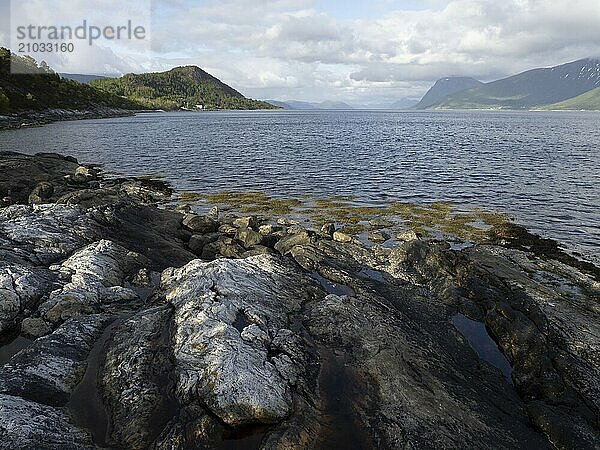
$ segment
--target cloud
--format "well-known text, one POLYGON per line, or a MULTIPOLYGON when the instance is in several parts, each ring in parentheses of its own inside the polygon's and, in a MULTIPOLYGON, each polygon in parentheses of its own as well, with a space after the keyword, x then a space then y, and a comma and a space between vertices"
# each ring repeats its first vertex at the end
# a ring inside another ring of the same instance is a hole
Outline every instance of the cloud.
POLYGON ((355 11, 365 11, 364 3, 352 0, 324 10, 320 1, 312 0, 155 0, 152 35, 155 59, 151 61, 113 49, 113 55, 105 51, 100 56, 106 65, 123 69, 162 70, 181 64, 199 65, 243 92, 254 96, 283 98, 298 95, 307 100, 332 99, 363 101, 387 96, 392 101, 400 97, 420 95, 438 78, 451 75, 475 76, 485 81, 541 66, 549 66, 600 53, 600 1, 592 0, 430 0, 426 2, 381 0, 369 4, 368 12, 381 11, 361 18, 340 9, 354 7, 355 11), (412 5, 404 9, 397 5, 412 5))

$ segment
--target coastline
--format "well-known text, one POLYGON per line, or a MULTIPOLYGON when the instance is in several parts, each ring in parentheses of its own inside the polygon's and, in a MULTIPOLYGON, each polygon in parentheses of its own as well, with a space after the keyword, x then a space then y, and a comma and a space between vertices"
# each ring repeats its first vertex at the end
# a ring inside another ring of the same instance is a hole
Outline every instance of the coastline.
POLYGON ((36 111, 21 112, 9 115, 0 116, 0 131, 23 128, 43 126, 54 122, 82 120, 132 116, 140 112, 149 112, 147 111, 134 111, 115 108, 101 107, 96 107, 92 109, 81 110, 51 109, 36 111))
POLYGON ((194 213, 165 182, 146 178, 106 178, 95 168, 55 154, 24 155, 0 153, 0 229, 1 355, 8 363, 0 368, 0 434, 15 443, 48 448, 91 448, 108 445, 120 448, 171 448, 171 444, 224 448, 231 439, 248 448, 309 448, 343 443, 364 448, 419 446, 424 432, 441 445, 450 447, 467 441, 480 448, 549 448, 577 442, 592 449, 598 442, 598 425, 594 418, 600 395, 591 389, 599 369, 594 359, 600 313, 591 307, 600 293, 600 270, 562 253, 554 241, 541 239, 516 225, 498 224, 495 241, 456 250, 445 240, 423 239, 413 230, 398 235, 393 247, 368 246, 329 221, 318 227, 300 225, 268 211, 242 214, 213 208, 208 214, 194 213), (83 410, 93 411, 85 421, 80 417, 83 410), (51 375, 42 368, 55 367, 51 375))

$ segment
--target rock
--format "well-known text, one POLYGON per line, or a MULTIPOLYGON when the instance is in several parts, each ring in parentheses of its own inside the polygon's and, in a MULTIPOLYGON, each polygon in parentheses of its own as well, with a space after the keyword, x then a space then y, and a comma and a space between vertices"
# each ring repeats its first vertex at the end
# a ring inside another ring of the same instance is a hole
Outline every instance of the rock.
POLYGON ((52 332, 52 328, 50 324, 41 318, 25 318, 21 324, 21 333, 27 337, 31 337, 35 339, 39 337, 46 336, 52 332))
POLYGON ((308 232, 304 231, 296 234, 287 235, 279 240, 274 246, 274 249, 283 255, 287 254, 291 251, 293 247, 310 243, 310 238, 308 232))
POLYGON ((237 243, 234 239, 225 237, 220 237, 217 241, 206 244, 203 249, 201 259, 210 260, 217 258, 215 257, 237 258, 241 258, 243 253, 245 252, 245 249, 237 243))
POLYGON ((168 405, 167 394, 170 388, 168 380, 171 368, 168 345, 168 325, 172 313, 166 305, 160 305, 140 312, 127 319, 116 329, 115 334, 109 344, 100 379, 102 396, 109 413, 111 436, 113 442, 117 443, 119 448, 148 448, 159 433, 161 424, 155 420, 161 414, 168 418, 168 405))
POLYGON ((77 183, 85 183, 97 179, 97 171, 90 167, 83 166, 79 166, 75 171, 73 176, 73 180, 77 183))
POLYGON ((273 232, 277 231, 276 227, 270 224, 264 224, 259 227, 258 230, 261 235, 266 236, 273 233, 273 232))
POLYGON ((337 242, 344 243, 348 243, 352 242, 352 238, 351 236, 339 231, 337 231, 333 233, 333 240, 337 242))
POLYGON ((12 357, 10 361, 0 368, 0 393, 12 395, 55 406, 64 406, 69 399, 70 395, 83 377, 87 366, 87 357, 93 345, 112 318, 106 315, 90 315, 92 316, 74 318, 64 324, 51 334, 37 339, 31 345, 12 357))
POLYGON ((141 287, 146 288, 152 287, 153 283, 152 282, 152 275, 150 271, 146 268, 140 268, 131 279, 131 284, 137 287, 141 287))
POLYGON ((373 231, 368 233, 368 238, 371 242, 378 243, 383 243, 390 239, 391 236, 387 233, 382 231, 373 231))
POLYGON ((161 287, 169 303, 175 308, 174 353, 178 378, 176 391, 180 401, 186 404, 197 402, 204 404, 225 423, 232 426, 261 423, 276 423, 289 415, 292 408, 292 396, 290 384, 280 373, 276 365, 302 365, 302 361, 293 358, 275 362, 280 356, 269 357, 268 349, 273 336, 289 326, 289 314, 299 310, 303 300, 310 294, 304 277, 273 257, 258 256, 239 261, 221 260, 210 263, 195 261, 180 269, 163 272, 161 287))
POLYGON ((85 431, 76 427, 66 413, 56 408, 26 400, 15 396, 0 394, 0 448, 7 449, 11 448, 28 449, 71 450, 92 450, 96 448, 93 444, 91 436, 85 431))
POLYGON ((50 287, 53 278, 50 272, 46 269, 36 268, 20 265, 5 265, 4 267, 0 261, 0 333, 16 327, 18 318, 26 309, 34 309, 41 298, 50 287))
POLYGON ((54 186, 49 182, 40 182, 32 191, 28 199, 28 204, 40 204, 48 202, 52 196, 54 192, 54 186))
POLYGON ((213 206, 207 214, 208 215, 206 216, 215 221, 218 221, 219 219, 219 209, 217 206, 213 206))
POLYGON ((237 233, 238 229, 238 228, 229 224, 223 224, 218 228, 218 232, 232 237, 237 233))
POLYGON ((210 233, 206 234, 196 234, 191 237, 187 247, 198 256, 202 255, 203 250, 206 245, 214 242, 218 240, 220 236, 218 233, 210 233))
POLYGON ((52 292, 49 297, 39 308, 44 318, 54 323, 59 323, 76 315, 107 311, 114 308, 114 303, 121 304, 139 301, 137 294, 129 289, 122 287, 126 273, 133 272, 137 265, 144 262, 139 256, 110 241, 103 240, 86 247, 76 253, 59 266, 59 271, 70 275, 70 281, 61 288, 52 292))
POLYGON ((240 256, 243 258, 247 258, 253 256, 272 254, 273 252, 270 248, 262 245, 257 245, 252 247, 245 252, 240 256))
POLYGON ((235 239, 242 243, 243 246, 247 249, 254 246, 259 245, 263 239, 263 235, 255 231, 250 228, 241 228, 236 232, 235 239))
POLYGON ((398 241, 405 242, 410 241, 419 240, 419 236, 418 235, 415 231, 411 230, 407 230, 399 233, 395 236, 398 241))
POLYGON ((75 159, 55 154, 26 155, 10 152, 0 152, 0 194, 0 198, 7 198, 11 200, 5 203, 14 203, 25 204, 35 187, 42 182, 50 182, 57 193, 63 193, 71 189, 65 181, 64 176, 73 173, 78 166, 75 159))
POLYGON ((327 235, 331 236, 335 233, 336 229, 336 227, 334 223, 330 222, 325 224, 321 227, 321 231, 327 235))
POLYGON ((258 221, 256 217, 255 216, 251 216, 249 217, 237 218, 233 221, 233 225, 238 228, 251 228, 255 229, 258 225, 258 221))
POLYGON ((287 227, 295 225, 299 224, 298 223, 297 221, 286 218, 280 218, 277 220, 277 224, 281 226, 287 227))
POLYGON ((217 222, 211 218, 207 216, 201 216, 193 214, 189 214, 184 217, 182 224, 188 229, 193 232, 200 233, 211 233, 216 231, 218 227, 217 222))

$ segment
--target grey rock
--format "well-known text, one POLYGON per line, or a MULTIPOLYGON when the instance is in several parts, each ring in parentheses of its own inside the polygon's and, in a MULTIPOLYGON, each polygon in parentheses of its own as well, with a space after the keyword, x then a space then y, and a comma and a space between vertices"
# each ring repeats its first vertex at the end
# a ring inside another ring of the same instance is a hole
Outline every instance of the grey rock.
MULTIPOLYGON (((292 399, 289 382, 280 374, 285 368, 278 369, 269 356, 268 348, 271 337, 288 326, 288 314, 299 309, 303 300, 310 294, 304 287, 303 277, 275 258, 266 256, 259 256, 237 261, 221 260, 210 263, 195 261, 180 269, 164 271, 161 283, 167 299, 175 309, 174 351, 178 375, 177 394, 181 402, 200 401, 228 425, 279 422, 291 413, 292 399), (246 318, 238 326, 239 316, 246 318)), ((277 363, 280 367, 293 365, 294 361, 281 360, 277 363)))
POLYGON ((200 233, 211 233, 216 231, 218 227, 218 223, 210 217, 206 216, 201 216, 193 214, 189 214, 184 217, 183 222, 183 226, 193 232, 200 233))
POLYGON ((263 235, 249 228, 241 228, 236 232, 235 239, 242 243, 243 246, 247 249, 254 246, 261 244, 263 240, 263 235))
POLYGON ((28 200, 28 204, 38 204, 47 203, 50 199, 54 193, 54 186, 49 182, 39 182, 29 195, 28 200))
POLYGON ((168 346, 168 334, 171 312, 167 306, 163 305, 141 311, 124 321, 117 329, 108 347, 100 378, 102 396, 109 413, 110 420, 111 440, 121 448, 147 448, 161 431, 155 419, 167 405, 166 394, 169 390, 169 376, 170 366, 168 346))
POLYGON ((238 228, 254 228, 254 229, 258 227, 258 221, 256 217, 254 216, 250 216, 248 217, 237 218, 233 221, 233 225, 238 228))
POLYGON ((310 243, 310 236, 306 231, 302 231, 301 233, 288 235, 280 239, 274 246, 275 250, 284 255, 290 252, 292 248, 298 245, 302 245, 310 243))
POLYGON ((112 318, 106 315, 92 315, 72 319, 64 324, 51 334, 39 338, 30 346, 22 350, 0 369, 0 393, 17 396, 42 403, 58 406, 66 404, 71 393, 83 377, 87 364, 86 359, 93 345, 112 318))
POLYGON ((368 238, 371 242, 378 243, 383 243, 390 239, 391 236, 386 232, 382 231, 373 231, 368 233, 368 238))
POLYGON ((93 444, 91 436, 85 431, 75 426, 68 415, 59 409, 50 406, 44 405, 13 396, 0 394, 0 449, 37 449, 60 450, 91 450, 97 448, 93 444))
POLYGON ((191 237, 188 245, 189 249, 197 255, 201 257, 205 245, 215 242, 219 239, 220 235, 217 233, 210 233, 206 234, 196 234, 191 237))

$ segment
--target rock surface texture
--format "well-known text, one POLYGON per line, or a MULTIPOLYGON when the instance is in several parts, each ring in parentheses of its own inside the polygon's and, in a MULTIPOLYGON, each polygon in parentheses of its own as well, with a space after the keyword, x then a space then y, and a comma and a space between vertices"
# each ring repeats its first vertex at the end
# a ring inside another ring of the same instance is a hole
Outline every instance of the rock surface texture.
MULTIPOLYGON (((424 240, 414 233, 404 233, 392 248, 367 245, 329 225, 313 230, 272 218, 174 212, 159 205, 172 194, 164 183, 141 179, 106 179, 96 170, 55 154, 31 156, 3 152, 0 156, 0 335, 0 449, 300 449, 328 448, 377 449, 497 448, 502 449, 599 449, 600 441, 600 271, 519 228, 498 244, 454 250, 444 241, 424 240)), ((390 236, 380 232, 376 240, 387 241, 390 236)))

